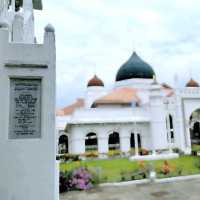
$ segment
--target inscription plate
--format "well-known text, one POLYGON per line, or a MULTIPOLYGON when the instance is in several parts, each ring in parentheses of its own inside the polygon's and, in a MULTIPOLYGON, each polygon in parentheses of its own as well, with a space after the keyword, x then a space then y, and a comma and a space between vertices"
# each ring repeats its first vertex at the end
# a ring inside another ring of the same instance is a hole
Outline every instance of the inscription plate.
POLYGON ((41 136, 41 79, 27 79, 11 78, 10 81, 10 114, 9 135, 9 139, 15 139, 36 138, 40 138, 41 136))

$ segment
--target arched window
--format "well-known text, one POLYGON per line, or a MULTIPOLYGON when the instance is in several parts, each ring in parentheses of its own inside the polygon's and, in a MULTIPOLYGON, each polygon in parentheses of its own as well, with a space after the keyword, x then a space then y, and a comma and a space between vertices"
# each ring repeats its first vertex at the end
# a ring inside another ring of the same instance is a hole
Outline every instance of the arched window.
POLYGON ((135 148, 135 140, 134 133, 131 133, 130 144, 131 148, 135 148))
POLYGON ((190 133, 191 143, 194 144, 200 144, 200 109, 198 109, 194 111, 193 112, 190 117, 190 133))
POLYGON ((193 139, 198 139, 196 140, 200 139, 200 123, 199 122, 195 122, 193 128, 193 139))
POLYGON ((174 142, 174 128, 172 115, 169 115, 169 122, 170 132, 171 142, 174 142))
MULTIPOLYGON (((131 148, 135 148, 135 140, 134 133, 131 133, 130 144, 131 148)), ((137 136, 138 148, 142 148, 142 146, 141 135, 139 134, 137 134, 137 136)))
POLYGON ((109 142, 108 140, 109 146, 109 150, 119 150, 120 148, 120 140, 119 133, 115 132, 113 132, 113 133, 109 135, 109 142))
POLYGON ((68 153, 68 136, 65 135, 61 135, 59 138, 59 145, 57 146, 59 146, 58 150, 60 154, 68 153))
POLYGON ((98 143, 97 134, 95 133, 89 133, 86 135, 85 142, 85 151, 97 151, 98 149, 98 143))
POLYGON ((142 148, 141 139, 141 135, 139 134, 137 134, 138 146, 140 148, 142 148))
POLYGON ((166 118, 166 122, 167 134, 168 132, 167 138, 168 142, 170 142, 174 143, 174 131, 173 118, 171 114, 169 114, 166 118))

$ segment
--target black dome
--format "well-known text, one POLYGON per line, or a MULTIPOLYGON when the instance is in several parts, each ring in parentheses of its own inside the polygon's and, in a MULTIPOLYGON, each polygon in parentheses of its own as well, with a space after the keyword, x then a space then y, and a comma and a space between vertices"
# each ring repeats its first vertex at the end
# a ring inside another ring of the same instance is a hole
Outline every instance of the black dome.
POLYGON ((154 71, 150 65, 145 62, 134 52, 127 62, 121 66, 119 70, 118 71, 116 78, 116 81, 120 81, 128 79, 136 78, 147 79, 152 79, 155 74, 154 71))

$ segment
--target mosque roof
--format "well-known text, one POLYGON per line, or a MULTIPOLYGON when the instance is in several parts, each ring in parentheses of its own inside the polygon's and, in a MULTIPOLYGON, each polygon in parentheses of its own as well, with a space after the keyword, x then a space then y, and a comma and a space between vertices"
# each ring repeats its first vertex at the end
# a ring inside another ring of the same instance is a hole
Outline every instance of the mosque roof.
POLYGON ((115 89, 110 93, 100 98, 94 102, 95 105, 100 104, 129 104, 133 102, 134 101, 139 104, 141 100, 140 99, 137 95, 137 90, 133 88, 123 87, 125 88, 121 88, 115 89))
POLYGON ((155 74, 155 73, 152 67, 147 63, 140 58, 136 53, 137 52, 133 52, 132 56, 131 56, 127 62, 122 65, 118 71, 116 78, 116 81, 120 81, 134 78, 151 79, 153 79, 153 77, 155 74))
POLYGON ((100 79, 95 75, 94 76, 92 79, 90 79, 87 85, 87 87, 96 86, 102 86, 103 88, 104 84, 103 81, 100 79))
POLYGON ((70 105, 56 111, 56 116, 64 116, 71 115, 75 110, 84 106, 84 99, 80 98, 81 99, 76 99, 78 100, 74 103, 70 105))
POLYGON ((186 85, 186 87, 199 87, 199 83, 193 79, 191 78, 186 85))

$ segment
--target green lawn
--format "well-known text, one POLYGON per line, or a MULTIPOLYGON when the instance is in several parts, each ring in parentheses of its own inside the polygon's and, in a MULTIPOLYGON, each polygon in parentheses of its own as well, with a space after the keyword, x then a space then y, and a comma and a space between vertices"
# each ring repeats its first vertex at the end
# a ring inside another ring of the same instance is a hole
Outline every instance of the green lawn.
MULTIPOLYGON (((90 169, 98 168, 101 169, 101 177, 105 178, 106 176, 106 182, 119 182, 121 179, 121 172, 130 173, 139 168, 139 163, 137 162, 131 162, 127 159, 123 158, 124 159, 103 160, 83 161, 79 162, 63 163, 60 164, 60 170, 63 171, 68 171, 81 166, 86 166, 90 169)), ((198 157, 186 156, 182 156, 179 158, 174 160, 170 160, 168 161, 169 165, 173 168, 181 168, 182 170, 182 175, 200 174, 200 169, 196 165, 197 162, 200 162, 200 158, 198 157)), ((152 161, 152 162, 157 170, 162 168, 163 164, 163 161, 159 160, 161 161, 152 161)), ((148 165, 148 161, 144 163, 148 165)))

